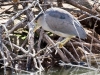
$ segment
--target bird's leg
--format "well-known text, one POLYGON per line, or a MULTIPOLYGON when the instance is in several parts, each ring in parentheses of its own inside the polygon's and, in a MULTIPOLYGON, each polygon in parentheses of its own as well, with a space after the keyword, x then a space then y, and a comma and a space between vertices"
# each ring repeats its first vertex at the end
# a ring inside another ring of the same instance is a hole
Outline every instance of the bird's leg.
POLYGON ((70 39, 74 37, 74 36, 71 35, 65 38, 65 39, 60 42, 57 43, 59 48, 62 48, 64 44, 68 42, 70 39))

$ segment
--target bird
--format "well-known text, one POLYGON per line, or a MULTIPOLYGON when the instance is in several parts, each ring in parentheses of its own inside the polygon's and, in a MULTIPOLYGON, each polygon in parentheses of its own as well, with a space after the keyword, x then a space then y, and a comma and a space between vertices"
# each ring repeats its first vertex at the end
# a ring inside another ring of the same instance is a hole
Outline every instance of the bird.
POLYGON ((71 14, 67 11, 61 8, 55 7, 50 7, 52 8, 48 8, 45 12, 40 13, 36 18, 36 20, 35 18, 38 27, 41 27, 45 30, 53 33, 59 36, 64 37, 66 38, 59 43, 59 47, 63 48, 61 47, 72 38, 77 36, 78 37, 81 39, 85 39, 86 37, 86 33, 83 27, 79 21, 76 19, 78 18, 76 18, 71 14))

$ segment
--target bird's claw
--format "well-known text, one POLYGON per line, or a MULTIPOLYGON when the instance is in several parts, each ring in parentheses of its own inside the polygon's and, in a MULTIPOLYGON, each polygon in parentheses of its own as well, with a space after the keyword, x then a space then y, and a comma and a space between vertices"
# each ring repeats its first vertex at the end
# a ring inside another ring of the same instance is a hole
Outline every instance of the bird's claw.
POLYGON ((62 48, 63 47, 63 43, 59 42, 58 41, 57 46, 58 48, 62 48))

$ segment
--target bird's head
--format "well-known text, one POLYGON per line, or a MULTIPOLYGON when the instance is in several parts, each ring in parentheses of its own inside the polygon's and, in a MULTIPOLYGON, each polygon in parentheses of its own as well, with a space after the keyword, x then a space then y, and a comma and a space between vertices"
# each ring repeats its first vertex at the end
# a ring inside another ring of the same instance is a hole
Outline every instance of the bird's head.
POLYGON ((42 15, 43 17, 44 12, 43 14, 42 12, 38 14, 35 19, 37 21, 42 15))
POLYGON ((36 16, 35 21, 35 23, 34 32, 41 27, 41 24, 38 23, 41 18, 42 17, 44 13, 42 13, 44 12, 40 13, 36 16))

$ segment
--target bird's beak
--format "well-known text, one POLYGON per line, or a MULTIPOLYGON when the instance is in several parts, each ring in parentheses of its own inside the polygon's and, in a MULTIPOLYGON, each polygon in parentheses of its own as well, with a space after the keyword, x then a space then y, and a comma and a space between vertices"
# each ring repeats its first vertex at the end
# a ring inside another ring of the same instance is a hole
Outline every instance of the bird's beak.
POLYGON ((36 23, 35 24, 34 28, 33 32, 34 32, 41 27, 41 26, 36 23))

